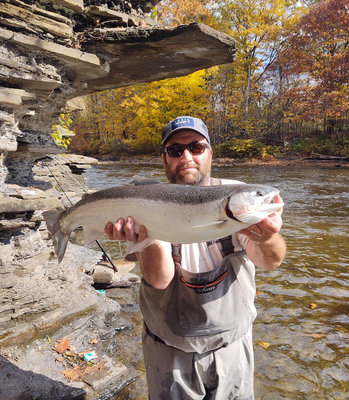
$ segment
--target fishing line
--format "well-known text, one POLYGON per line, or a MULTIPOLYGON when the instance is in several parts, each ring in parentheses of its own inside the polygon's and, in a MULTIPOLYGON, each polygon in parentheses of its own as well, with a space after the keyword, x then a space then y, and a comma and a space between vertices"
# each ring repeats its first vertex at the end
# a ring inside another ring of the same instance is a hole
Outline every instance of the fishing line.
MULTIPOLYGON (((118 272, 118 270, 111 259, 107 253, 101 245, 98 240, 95 240, 96 244, 98 245, 104 256, 106 260, 110 263, 113 268, 114 272, 118 272)), ((47 163, 43 162, 43 164, 49 171, 53 177, 57 184, 60 189, 67 199, 72 206, 73 204, 61 185, 49 167, 47 163)), ((86 188, 72 176, 70 172, 64 169, 62 164, 61 164, 51 155, 52 156, 48 156, 59 165, 61 166, 63 170, 69 174, 71 178, 73 178, 75 182, 77 182, 82 189, 86 192, 87 192, 86 188)))

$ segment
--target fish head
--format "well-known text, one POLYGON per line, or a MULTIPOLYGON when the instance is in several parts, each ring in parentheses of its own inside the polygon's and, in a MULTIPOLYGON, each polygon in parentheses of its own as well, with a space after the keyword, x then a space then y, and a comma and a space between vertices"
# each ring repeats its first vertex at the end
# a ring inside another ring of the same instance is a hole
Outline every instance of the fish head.
POLYGON ((274 212, 284 206, 284 203, 274 203, 273 200, 275 196, 279 193, 278 189, 272 187, 261 185, 243 185, 242 189, 236 193, 233 193, 230 197, 226 207, 226 212, 229 217, 250 225, 252 225, 260 222, 274 212))

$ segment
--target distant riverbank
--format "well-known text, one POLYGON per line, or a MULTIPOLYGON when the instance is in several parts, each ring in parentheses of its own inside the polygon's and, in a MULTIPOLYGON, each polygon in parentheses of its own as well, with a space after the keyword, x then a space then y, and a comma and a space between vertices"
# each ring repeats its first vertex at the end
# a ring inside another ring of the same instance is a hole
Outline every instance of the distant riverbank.
MULTIPOLYGON (((295 166, 306 167, 310 166, 312 167, 316 166, 321 167, 349 167, 349 159, 332 158, 308 157, 286 156, 288 157, 271 157, 247 159, 214 158, 213 159, 213 166, 235 166, 249 165, 254 166, 258 165, 263 166, 295 166)), ((108 156, 102 157, 99 161, 100 164, 123 164, 146 165, 162 165, 161 156, 138 155, 136 156, 123 156, 116 158, 112 158, 108 156)))

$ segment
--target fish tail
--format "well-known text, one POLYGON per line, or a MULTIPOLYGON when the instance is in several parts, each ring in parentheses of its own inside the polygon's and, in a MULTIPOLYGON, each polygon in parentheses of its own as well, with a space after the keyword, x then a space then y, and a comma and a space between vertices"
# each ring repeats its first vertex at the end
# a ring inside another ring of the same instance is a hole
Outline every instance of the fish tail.
POLYGON ((55 252, 58 258, 59 263, 61 262, 64 256, 67 246, 67 244, 69 239, 70 233, 64 233, 61 228, 60 222, 60 218, 61 214, 65 212, 65 210, 52 210, 48 211, 44 211, 42 214, 46 222, 47 228, 51 235, 51 238, 53 242, 55 252))

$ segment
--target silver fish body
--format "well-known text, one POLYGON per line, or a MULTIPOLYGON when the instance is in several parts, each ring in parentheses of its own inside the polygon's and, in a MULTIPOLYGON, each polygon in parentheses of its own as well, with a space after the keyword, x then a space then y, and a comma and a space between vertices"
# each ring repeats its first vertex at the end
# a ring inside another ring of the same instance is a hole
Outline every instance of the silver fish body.
POLYGON ((66 210, 56 210, 42 212, 51 235, 59 262, 63 259, 69 237, 72 231, 78 227, 82 226, 84 231, 84 241, 86 245, 91 243, 103 235, 105 226, 109 222, 115 223, 119 218, 125 219, 129 216, 134 217, 136 234, 141 225, 145 225, 149 238, 176 243, 194 243, 213 240, 232 234, 251 225, 259 222, 278 209, 282 207, 283 203, 270 203, 279 190, 263 185, 235 184, 216 186, 199 186, 168 184, 146 184, 144 185, 128 185, 101 190, 86 196, 72 207, 66 210))

